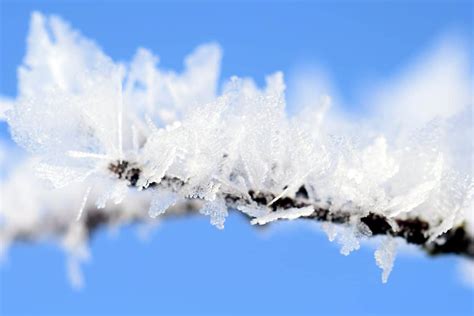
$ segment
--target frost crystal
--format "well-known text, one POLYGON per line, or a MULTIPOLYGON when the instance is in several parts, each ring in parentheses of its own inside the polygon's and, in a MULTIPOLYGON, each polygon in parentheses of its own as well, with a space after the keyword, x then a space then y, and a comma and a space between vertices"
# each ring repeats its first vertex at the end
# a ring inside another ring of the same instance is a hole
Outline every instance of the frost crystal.
POLYGON ((374 255, 376 262, 377 266, 378 266, 383 270, 382 275, 382 282, 385 283, 388 281, 388 278, 393 268, 394 263, 396 254, 397 243, 395 239, 396 238, 386 237, 382 242, 378 249, 376 250, 374 255))
POLYGON ((326 222, 322 224, 321 227, 326 234, 329 240, 329 241, 333 242, 336 238, 337 234, 337 226, 333 224, 326 222))
POLYGON ((345 226, 337 225, 329 223, 323 223, 321 227, 328 237, 329 241, 335 241, 341 245, 340 253, 346 256, 350 254, 351 252, 360 248, 360 240, 367 237, 371 236, 371 232, 369 228, 364 223, 360 222, 349 226, 345 226))
POLYGON ((163 190, 159 190, 155 192, 154 191, 153 195, 148 212, 150 216, 154 218, 162 214, 164 214, 167 209, 176 204, 178 200, 178 195, 173 192, 163 190))
POLYGON ((99 198, 96 203, 97 208, 102 209, 106 207, 107 201, 111 200, 116 204, 120 204, 123 200, 127 194, 128 188, 127 184, 124 182, 117 182, 115 183, 109 184, 110 186, 99 198))
POLYGON ((291 220, 310 215, 314 212, 314 207, 305 207, 303 208, 292 208, 284 210, 276 211, 256 218, 251 221, 251 224, 255 225, 256 224, 263 225, 276 220, 281 219, 287 219, 291 220))
MULTIPOLYGON (((73 221, 98 212, 116 226, 137 219, 146 222, 166 213, 197 211, 210 217, 211 224, 222 229, 229 210, 240 211, 251 219, 252 224, 263 225, 281 219, 311 218, 329 222, 322 225, 329 237, 342 245, 341 253, 346 255, 360 247, 360 240, 372 235, 371 227, 362 221, 369 216, 386 230, 374 230, 374 234, 396 234, 398 221, 417 219, 428 228, 418 233, 430 242, 443 242, 443 234, 459 227, 474 233, 472 214, 474 190, 472 171, 472 97, 467 62, 460 56, 455 64, 443 54, 435 54, 419 67, 424 73, 400 78, 388 88, 381 87, 367 103, 374 104, 373 112, 363 119, 346 116, 328 96, 304 98, 304 93, 295 99, 308 106, 296 115, 289 116, 283 73, 279 72, 267 76, 264 87, 258 87, 252 79, 233 77, 221 84, 219 80, 221 48, 215 43, 201 45, 185 59, 183 72, 179 73, 158 68, 160 58, 145 48, 139 48, 131 63, 117 63, 103 53, 98 46, 57 17, 33 13, 31 21, 27 53, 18 72, 18 96, 14 99, 0 97, 0 118, 6 117, 14 140, 32 155, 31 159, 9 163, 17 166, 1 182, 3 202, 0 206, 0 241, 5 245, 26 233, 36 238, 52 235, 68 239, 66 250, 74 256, 85 241, 87 220, 73 221), (58 191, 49 191, 33 174, 50 183, 58 191), (75 233, 63 230, 72 223, 79 227, 75 233)), ((377 264, 382 268, 385 282, 393 265, 395 242, 389 238, 375 254, 377 264)), ((16 160, 14 155, 0 153, 0 160, 16 160)))
POLYGON ((210 220, 211 224, 215 226, 219 229, 223 229, 225 220, 228 215, 227 207, 224 201, 222 200, 217 200, 215 201, 206 203, 200 210, 199 212, 204 215, 210 216, 210 220))
POLYGON ((92 188, 90 187, 87 188, 82 201, 78 214, 76 218, 76 221, 79 221, 81 218, 85 208, 87 201, 88 198, 92 188))

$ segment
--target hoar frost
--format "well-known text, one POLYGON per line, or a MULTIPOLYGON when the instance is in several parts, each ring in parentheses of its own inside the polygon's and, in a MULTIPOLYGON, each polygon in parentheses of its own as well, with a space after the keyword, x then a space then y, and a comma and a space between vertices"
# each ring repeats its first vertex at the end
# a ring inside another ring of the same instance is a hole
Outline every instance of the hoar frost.
MULTIPOLYGON (((137 208, 145 207, 151 217, 156 217, 189 200, 199 200, 200 213, 208 216, 213 225, 222 230, 230 206, 252 218, 252 223, 261 225, 277 220, 288 220, 311 216, 320 205, 331 213, 350 212, 348 227, 337 228, 332 224, 324 224, 330 238, 341 243, 343 255, 359 248, 359 240, 370 235, 359 221, 370 212, 390 219, 418 218, 430 224, 430 240, 463 223, 472 226, 473 184, 472 169, 468 161, 472 159, 472 121, 465 118, 472 109, 472 100, 458 105, 452 113, 444 111, 441 116, 415 118, 407 125, 403 125, 404 117, 397 118, 393 108, 386 110, 393 116, 382 124, 375 119, 355 123, 343 117, 336 119, 330 113, 330 97, 325 97, 291 118, 287 113, 283 74, 279 72, 267 77, 265 87, 259 88, 251 79, 233 77, 222 85, 218 84, 221 50, 217 44, 203 44, 186 58, 183 73, 164 71, 158 68, 159 58, 142 47, 130 63, 117 63, 103 53, 95 43, 83 37, 59 18, 33 13, 28 40, 28 51, 19 72, 17 100, 2 102, 14 141, 34 155, 27 165, 34 165, 36 174, 67 194, 59 197, 44 193, 49 199, 31 195, 32 205, 20 205, 6 194, 23 181, 30 182, 31 174, 17 170, 2 185, 2 195, 7 197, 1 208, 2 243, 7 243, 17 231, 37 232, 43 218, 77 218, 69 232, 77 232, 76 225, 85 225, 81 219, 90 207, 125 210, 124 221, 137 217, 137 208), (315 201, 310 205, 283 207, 285 201, 297 197, 303 185, 305 190, 303 200, 315 201), (73 201, 77 206, 74 214, 65 213, 73 201), (463 142, 469 149, 455 145, 463 142)), ((388 237, 375 254, 376 262, 383 270, 383 282, 387 281, 395 255, 395 239, 388 237)), ((86 258, 80 233, 71 233, 63 245, 78 258, 86 258)), ((70 264, 74 282, 80 283, 74 259, 70 264)))
POLYGON ((382 283, 386 283, 391 272, 393 268, 396 252, 396 240, 393 238, 387 237, 376 251, 374 255, 376 260, 377 265, 383 270, 382 277, 382 283))

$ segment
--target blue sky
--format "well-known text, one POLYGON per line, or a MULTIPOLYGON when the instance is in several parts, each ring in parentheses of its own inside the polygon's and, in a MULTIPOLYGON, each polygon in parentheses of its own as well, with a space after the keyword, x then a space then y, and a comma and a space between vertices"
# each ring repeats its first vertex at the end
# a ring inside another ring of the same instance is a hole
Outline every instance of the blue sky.
MULTIPOLYGON (((257 231, 238 216, 231 216, 224 231, 218 231, 203 217, 175 220, 164 222, 146 243, 136 237, 136 227, 128 227, 114 237, 102 230, 91 243, 92 261, 84 266, 86 286, 80 291, 74 290, 67 281, 64 255, 55 245, 15 245, 10 249, 7 260, 0 265, 0 313, 8 315, 23 314, 66 315, 103 314, 257 314, 448 315, 472 315, 474 311, 474 292, 458 281, 456 257, 432 258, 421 256, 399 255, 388 284, 381 284, 379 270, 374 264, 373 249, 367 247, 346 257, 340 255, 337 245, 328 242, 326 236, 305 224, 297 224, 270 231, 257 231)), ((115 60, 130 60, 139 45, 148 48, 160 56, 162 67, 181 70, 183 57, 199 44, 215 40, 223 47, 222 79, 233 75, 250 76, 262 83, 265 75, 280 70, 288 74, 296 68, 313 63, 327 70, 345 104, 353 104, 351 111, 358 112, 359 93, 361 86, 393 75, 446 32, 456 33, 473 41, 473 2, 443 1, 394 2, 350 1, 228 3, 206 2, 155 3, 150 1, 58 2, 3 1, 0 8, 0 94, 10 96, 16 95, 16 69, 23 57, 30 14, 33 10, 60 15, 86 36, 93 39, 115 60)), ((6 125, 1 122, 1 137, 8 137, 6 125)))

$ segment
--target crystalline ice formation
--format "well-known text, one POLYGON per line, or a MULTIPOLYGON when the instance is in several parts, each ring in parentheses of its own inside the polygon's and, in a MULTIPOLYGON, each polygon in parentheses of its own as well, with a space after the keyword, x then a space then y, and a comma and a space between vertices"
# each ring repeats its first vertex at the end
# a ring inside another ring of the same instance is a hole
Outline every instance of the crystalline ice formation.
POLYGON ((23 65, 19 70, 19 97, 7 116, 13 137, 15 141, 40 157, 43 163, 40 173, 47 171, 47 177, 58 187, 74 181, 81 181, 102 166, 104 160, 111 157, 122 158, 122 94, 121 83, 123 75, 122 67, 114 63, 91 42, 83 38, 57 17, 46 18, 36 12, 32 18, 32 24, 28 40, 29 48, 23 65))
POLYGON ((321 225, 323 230, 328 237, 329 241, 335 241, 341 246, 340 253, 343 255, 348 256, 351 252, 360 249, 360 240, 367 237, 371 236, 371 232, 369 228, 363 223, 359 222, 360 223, 350 226, 346 226, 338 225, 330 223, 324 223, 321 225))
MULTIPOLYGON (((412 87, 404 77, 396 86, 397 96, 386 91, 375 96, 380 108, 365 119, 348 118, 331 110, 330 97, 323 97, 318 104, 290 117, 287 112, 283 74, 278 72, 268 76, 264 87, 258 87, 251 79, 233 77, 219 86, 221 50, 217 44, 203 44, 186 58, 182 74, 157 68, 159 58, 142 47, 130 63, 117 63, 103 53, 96 44, 82 36, 57 17, 34 13, 32 17, 27 54, 19 71, 19 93, 15 100, 0 98, 1 117, 6 116, 15 141, 34 156, 26 169, 14 171, 2 185, 2 195, 8 196, 23 189, 30 198, 16 202, 10 198, 1 207, 1 241, 7 243, 21 232, 42 235, 39 228, 55 233, 51 218, 57 217, 65 228, 75 219, 83 202, 86 208, 75 225, 82 225, 88 209, 101 208, 119 213, 116 224, 143 217, 139 210, 146 209, 153 218, 176 205, 198 200, 213 225, 222 229, 229 209, 240 211, 252 219, 252 223, 261 225, 280 219, 292 219, 314 215, 318 208, 326 210, 328 218, 337 213, 346 214, 342 221, 348 227, 324 226, 331 240, 341 243, 343 255, 360 247, 358 241, 371 233, 359 220, 370 213, 380 215, 392 224, 397 219, 418 218, 428 223, 430 240, 463 223, 473 232, 472 121, 472 99, 464 62, 453 62, 443 54, 436 55, 423 67, 428 73, 443 74, 444 82, 435 81, 435 89, 430 89, 431 77, 416 75, 412 87), (48 191, 20 184, 32 176, 33 164, 39 177, 50 181, 61 193, 59 198, 48 191), (433 104, 433 108, 417 113, 417 105, 433 104), (84 202, 83 197, 89 187, 91 196, 84 202), (433 95, 440 91, 442 103, 433 95), (451 109, 447 100, 457 100, 451 109)), ((377 264, 383 268, 385 281, 392 266, 394 247, 388 240, 386 245, 376 252, 377 264)))
POLYGON ((124 98, 127 105, 134 107, 137 114, 137 120, 142 119, 144 115, 148 115, 155 120, 156 124, 164 126, 180 119, 184 113, 198 105, 212 101, 215 97, 217 92, 217 82, 220 70, 221 49, 215 44, 206 44, 198 47, 185 61, 185 71, 181 74, 163 71, 156 67, 159 59, 149 51, 142 48, 138 50, 130 66, 124 86, 124 98))
POLYGON ((220 229, 223 229, 224 227, 225 218, 228 216, 227 206, 223 200, 218 200, 214 202, 209 202, 204 205, 200 211, 200 213, 204 214, 205 215, 210 216, 210 223, 220 229))
POLYGON ((153 192, 153 195, 148 212, 151 217, 156 217, 162 214, 169 208, 174 205, 178 201, 178 197, 176 193, 163 190, 158 190, 155 192, 153 192))
POLYGON ((314 208, 312 207, 294 208, 286 209, 273 212, 267 214, 256 218, 251 221, 252 224, 256 224, 263 225, 276 220, 281 219, 296 219, 305 216, 309 216, 314 212, 314 208))
POLYGON ((397 244, 395 238, 387 237, 376 251, 374 255, 376 260, 377 265, 383 270, 382 275, 382 282, 385 283, 388 281, 388 278, 393 268, 395 258, 396 254, 396 248, 397 244))

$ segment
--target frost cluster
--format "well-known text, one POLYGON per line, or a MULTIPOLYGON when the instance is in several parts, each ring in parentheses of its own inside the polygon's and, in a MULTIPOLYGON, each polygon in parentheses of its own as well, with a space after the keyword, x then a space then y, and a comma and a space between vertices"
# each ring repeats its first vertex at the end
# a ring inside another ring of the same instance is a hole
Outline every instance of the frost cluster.
MULTIPOLYGON (((434 71, 429 76, 439 76, 441 96, 430 105, 423 103, 432 98, 423 78, 416 78, 415 87, 422 95, 412 100, 411 86, 403 82, 398 85, 397 99, 384 90, 374 98, 381 109, 362 119, 332 113, 330 97, 312 99, 309 106, 293 116, 288 115, 283 74, 278 72, 267 77, 265 87, 258 87, 252 79, 232 77, 222 85, 218 85, 221 51, 217 44, 203 44, 186 58, 183 72, 177 73, 158 68, 159 58, 146 49, 140 48, 130 63, 119 63, 112 60, 93 42, 85 38, 58 17, 33 13, 26 56, 18 71, 18 95, 15 100, 1 100, 13 139, 33 156, 3 179, 0 221, 0 240, 5 248, 17 232, 44 237, 62 234, 64 247, 83 259, 87 257, 82 220, 90 207, 105 208, 109 213, 121 208, 122 222, 142 215, 140 204, 152 218, 165 214, 168 208, 193 200, 199 200, 200 213, 210 217, 211 224, 222 229, 228 213, 228 196, 237 197, 231 207, 252 217, 252 224, 264 224, 280 219, 292 219, 312 215, 313 207, 292 207, 273 210, 271 205, 281 199, 294 198, 303 184, 309 199, 319 203, 331 212, 348 211, 352 214, 351 222, 339 232, 327 225, 328 235, 342 244, 344 255, 359 247, 358 240, 365 236, 358 220, 370 212, 393 218, 419 217, 431 225, 431 239, 464 222, 472 225, 474 185, 472 174, 472 96, 462 63, 451 62, 447 70, 434 71), (264 205, 251 202, 250 192, 272 194, 273 200, 264 205), (461 79, 461 83, 445 84, 445 75, 461 79), (45 182, 60 191, 45 190, 45 182), (127 178, 133 167, 140 172, 127 178), (111 172, 111 165, 124 167, 111 172)), ((382 268, 385 282, 393 265, 396 242, 388 238, 375 253, 376 263, 382 268)), ((71 263, 73 275, 77 268, 71 263)))

